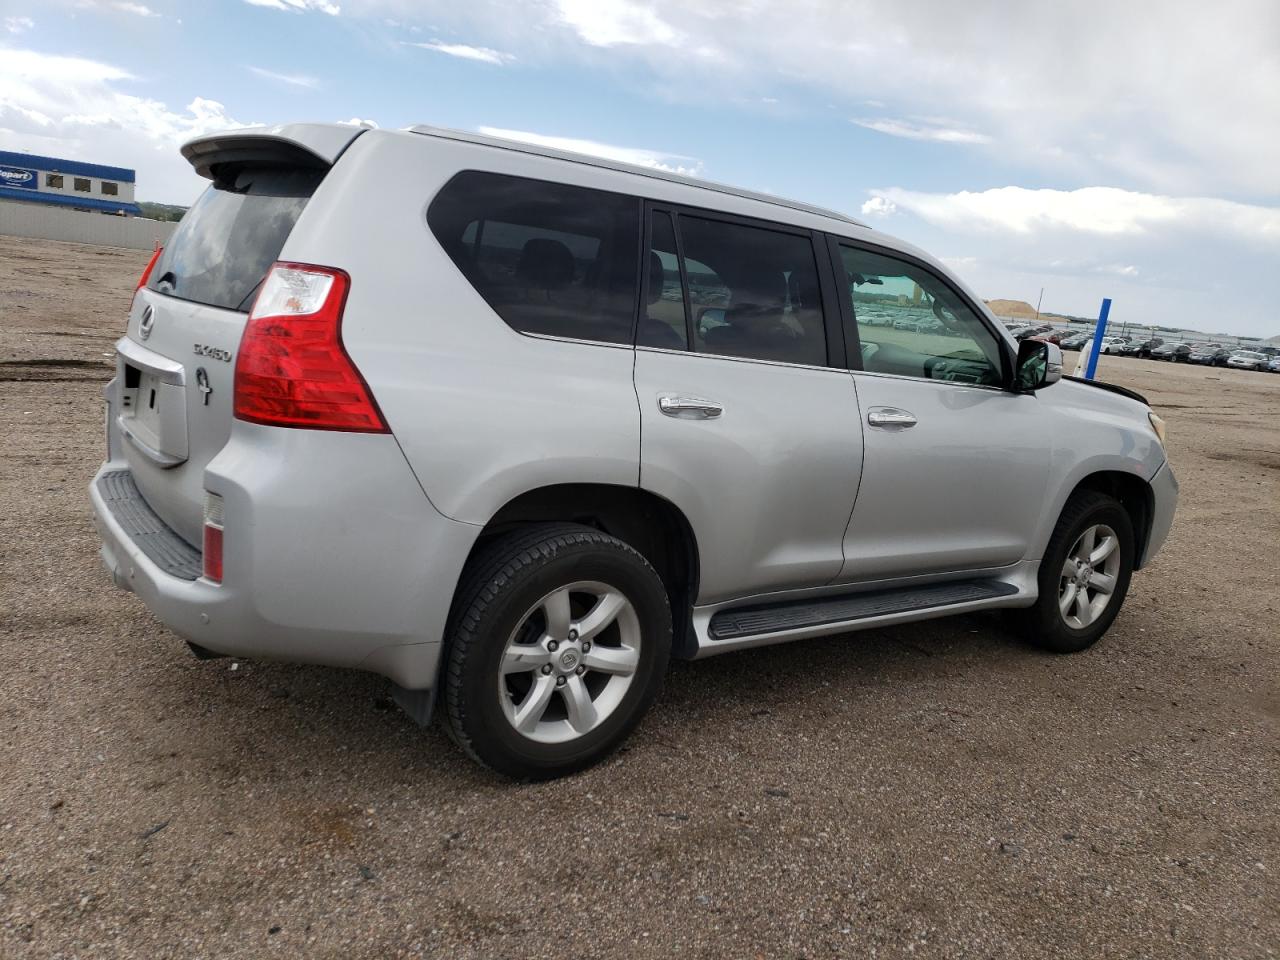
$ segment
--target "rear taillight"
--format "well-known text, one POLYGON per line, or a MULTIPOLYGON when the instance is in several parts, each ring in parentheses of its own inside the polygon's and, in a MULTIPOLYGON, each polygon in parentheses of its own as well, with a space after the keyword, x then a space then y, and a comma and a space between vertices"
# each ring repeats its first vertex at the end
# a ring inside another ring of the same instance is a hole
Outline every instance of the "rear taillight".
POLYGON ((293 263, 276 263, 268 272, 245 327, 235 366, 234 407, 236 418, 260 424, 358 432, 388 432, 370 390, 343 347, 340 328, 350 280, 345 272, 333 268, 293 263))
POLYGON ((157 247, 149 259, 142 273, 135 289, 135 294, 145 286, 148 282, 151 274, 157 262, 163 251, 164 247, 157 247))
POLYGON ((223 544, 224 522, 223 500, 221 496, 206 491, 204 495, 203 528, 202 548, 203 552, 203 576, 212 582, 221 583, 223 578, 223 544))

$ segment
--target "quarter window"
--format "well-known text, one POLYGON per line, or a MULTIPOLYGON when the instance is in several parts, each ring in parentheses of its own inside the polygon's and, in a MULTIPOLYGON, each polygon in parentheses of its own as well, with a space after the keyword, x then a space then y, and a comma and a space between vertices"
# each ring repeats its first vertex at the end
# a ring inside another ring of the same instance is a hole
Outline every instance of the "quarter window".
POLYGON ((1001 352, 998 341, 969 306, 932 272, 897 258, 842 245, 839 250, 860 340, 862 368, 867 371, 930 379, 997 386, 1002 382, 1001 352))
POLYGON ((468 170, 455 176, 433 201, 427 214, 430 228, 458 268, 504 321, 521 332, 617 343, 631 343, 637 293, 639 201, 631 197, 568 185, 468 170))
POLYGON ((753 226, 681 214, 679 227, 693 323, 694 349, 705 353, 824 366, 828 361, 817 268, 812 243, 808 237, 753 226))
POLYGON ((62 189, 64 185, 64 179, 63 175, 57 174, 45 174, 45 186, 49 188, 62 189))

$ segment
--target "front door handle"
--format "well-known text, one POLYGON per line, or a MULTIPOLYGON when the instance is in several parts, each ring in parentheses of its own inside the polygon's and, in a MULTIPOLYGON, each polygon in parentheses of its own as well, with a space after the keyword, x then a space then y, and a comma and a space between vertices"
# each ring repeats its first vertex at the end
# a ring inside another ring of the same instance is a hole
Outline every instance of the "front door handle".
POLYGON ((868 412, 867 421, 870 426, 908 428, 917 424, 917 418, 908 411, 893 407, 872 407, 868 412))
POLYGON ((723 412, 722 405, 714 401, 699 398, 670 395, 663 395, 658 397, 658 405, 660 410, 664 415, 675 418, 703 420, 718 418, 723 412))

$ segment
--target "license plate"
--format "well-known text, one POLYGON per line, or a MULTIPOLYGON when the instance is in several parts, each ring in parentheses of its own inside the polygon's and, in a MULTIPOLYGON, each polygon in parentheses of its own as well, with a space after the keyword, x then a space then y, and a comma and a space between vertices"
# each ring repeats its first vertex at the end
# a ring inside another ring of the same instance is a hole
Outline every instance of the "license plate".
POLYGON ((139 379, 139 384, 134 403, 133 418, 136 424, 158 440, 161 433, 161 408, 163 397, 162 383, 157 375, 141 371, 139 379))

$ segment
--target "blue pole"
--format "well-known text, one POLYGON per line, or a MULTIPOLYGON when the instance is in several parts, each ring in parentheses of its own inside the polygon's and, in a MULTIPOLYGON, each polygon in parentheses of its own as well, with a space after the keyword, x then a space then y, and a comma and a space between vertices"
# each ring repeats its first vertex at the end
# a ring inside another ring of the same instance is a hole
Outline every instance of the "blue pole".
POLYGON ((1094 379, 1100 353, 1102 341, 1106 330, 1111 303, 1111 298, 1103 298, 1099 317, 1096 327, 1091 350, 1085 373, 1085 379, 1090 380, 1094 379))

